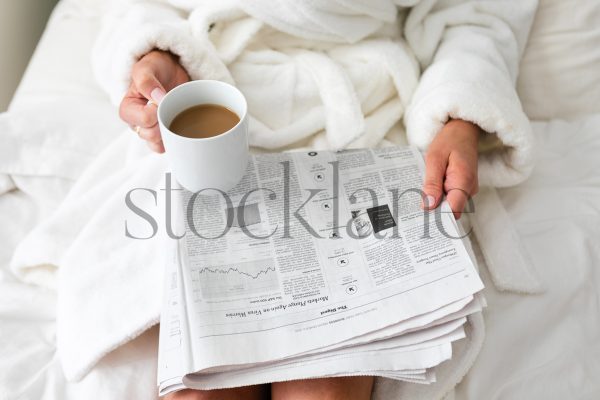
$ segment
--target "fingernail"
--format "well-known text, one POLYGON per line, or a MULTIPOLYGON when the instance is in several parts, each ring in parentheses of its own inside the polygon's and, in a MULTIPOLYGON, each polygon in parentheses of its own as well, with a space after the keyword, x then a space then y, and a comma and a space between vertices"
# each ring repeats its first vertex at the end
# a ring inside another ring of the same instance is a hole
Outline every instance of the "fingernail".
POLYGON ((435 197, 431 195, 427 195, 424 202, 424 206, 427 208, 431 208, 434 206, 435 202, 435 197))
POLYGON ((158 87, 154 89, 153 89, 151 93, 151 97, 154 102, 158 105, 162 99, 163 99, 166 94, 163 89, 162 89, 158 87))

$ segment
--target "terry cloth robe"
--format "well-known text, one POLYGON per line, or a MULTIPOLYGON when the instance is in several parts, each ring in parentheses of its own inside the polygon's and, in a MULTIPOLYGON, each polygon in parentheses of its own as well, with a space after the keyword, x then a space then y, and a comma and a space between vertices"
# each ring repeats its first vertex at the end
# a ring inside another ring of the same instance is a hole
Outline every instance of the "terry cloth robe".
MULTIPOLYGON (((117 0, 110 6, 93 52, 92 63, 97 80, 118 105, 129 84, 132 65, 144 54, 156 48, 174 52, 192 79, 217 79, 236 84, 247 97, 251 117, 250 142, 255 149, 280 150, 295 148, 336 149, 410 143, 424 150, 449 117, 472 121, 484 129, 479 169, 479 182, 494 187, 515 185, 527 178, 532 166, 532 134, 514 89, 520 59, 536 7, 536 0, 467 1, 449 0, 339 0, 335 1, 197 0, 143 1, 117 0)), ((88 165, 69 158, 68 170, 83 170, 66 199, 19 244, 11 264, 14 273, 26 282, 54 288, 58 291, 57 322, 57 349, 67 379, 80 380, 108 353, 140 335, 159 321, 164 266, 161 257, 161 236, 147 241, 133 240, 123 235, 123 222, 129 216, 122 199, 132 187, 164 188, 165 157, 152 153, 128 128, 88 165)), ((469 318, 468 338, 454 349, 453 359, 437 369, 438 383, 426 387, 379 379, 375 393, 439 399, 454 388, 471 365, 483 341, 483 321, 480 314, 469 318)), ((488 240, 481 246, 488 265, 498 266, 502 248, 513 245, 514 236, 502 221, 488 226, 502 227, 502 240, 493 237, 475 217, 474 231, 488 240)), ((503 276, 499 267, 491 275, 506 288, 525 292, 539 290, 535 277, 523 282, 517 272, 503 276)), ((157 208, 153 198, 136 201, 142 209, 157 208)), ((502 266, 526 264, 518 252, 502 266)), ((484 207, 486 219, 498 214, 484 207)), ((55 171, 67 169, 56 159, 55 171)))

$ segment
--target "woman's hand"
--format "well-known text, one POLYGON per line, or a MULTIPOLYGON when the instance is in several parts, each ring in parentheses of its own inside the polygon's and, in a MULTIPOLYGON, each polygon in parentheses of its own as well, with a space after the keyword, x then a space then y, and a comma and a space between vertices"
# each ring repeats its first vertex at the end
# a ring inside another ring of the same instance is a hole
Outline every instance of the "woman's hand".
POLYGON ((478 140, 481 130, 478 126, 464 120, 450 120, 436 136, 428 148, 425 160, 426 168, 424 185, 423 190, 426 196, 423 205, 425 209, 433 209, 438 206, 444 193, 451 208, 456 218, 460 218, 462 212, 469 198, 478 192, 478 140))
POLYGON ((135 63, 132 69, 131 84, 120 105, 119 116, 133 128, 142 139, 146 140, 150 148, 154 151, 160 153, 164 152, 164 147, 161 138, 157 121, 157 106, 168 91, 177 86, 190 80, 189 76, 172 53, 156 50, 148 53, 135 63))

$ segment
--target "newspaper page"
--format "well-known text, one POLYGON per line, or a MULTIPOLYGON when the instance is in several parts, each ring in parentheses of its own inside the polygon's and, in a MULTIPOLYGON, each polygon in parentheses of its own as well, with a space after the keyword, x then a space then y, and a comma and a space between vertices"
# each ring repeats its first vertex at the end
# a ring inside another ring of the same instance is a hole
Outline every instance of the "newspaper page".
MULTIPOLYGON (((161 355, 163 351, 163 331, 172 336, 172 329, 185 327, 179 348, 170 341, 171 354, 186 353, 180 356, 187 372, 219 373, 317 352, 321 349, 332 350, 353 343, 362 343, 376 331, 399 332, 431 323, 433 319, 419 319, 453 303, 464 307, 483 286, 465 249, 448 205, 444 203, 437 210, 426 212, 421 209, 423 162, 419 152, 410 146, 340 151, 303 151, 252 156, 245 176, 237 186, 225 194, 211 189, 193 193, 181 190, 177 201, 183 217, 177 220, 184 228, 186 236, 177 241, 176 255, 178 288, 184 307, 172 308, 170 328, 161 327, 161 355)), ((159 382, 174 379, 182 370, 159 369, 159 382)), ((436 358, 449 357, 447 346, 432 350, 422 349, 436 354, 436 358)))
POLYGON ((163 306, 161 314, 159 338, 158 371, 157 375, 159 390, 161 396, 173 391, 186 388, 182 382, 182 377, 188 373, 191 368, 191 353, 188 341, 190 336, 187 324, 186 307, 184 300, 182 276, 178 250, 176 244, 172 241, 167 243, 167 250, 165 254, 165 263, 166 267, 163 292, 163 306))

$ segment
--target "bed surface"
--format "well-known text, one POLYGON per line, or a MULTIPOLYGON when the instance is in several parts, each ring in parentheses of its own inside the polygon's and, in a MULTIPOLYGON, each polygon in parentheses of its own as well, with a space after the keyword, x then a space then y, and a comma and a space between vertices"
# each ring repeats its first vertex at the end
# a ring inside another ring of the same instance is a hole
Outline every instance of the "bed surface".
MULTIPOLYGON (((490 306, 485 310, 486 336, 484 346, 474 366, 456 390, 456 399, 600 399, 600 355, 600 206, 600 67, 600 48, 592 44, 600 42, 600 7, 593 2, 543 1, 523 62, 519 86, 525 109, 532 118, 537 144, 537 163, 531 178, 519 187, 500 190, 499 194, 547 291, 539 296, 497 292, 484 268, 481 272, 486 285, 485 294, 490 306), (562 18, 553 26, 546 22, 566 13, 572 13, 572 18, 562 18), (586 24, 590 27, 586 34, 573 35, 574 25, 580 32, 586 24)), ((24 171, 12 177, 0 175, 0 327, 0 399, 63 400, 90 398, 156 398, 155 376, 156 372, 157 328, 153 329, 106 357, 99 367, 79 383, 66 383, 55 353, 55 292, 21 283, 7 270, 12 251, 23 236, 57 205, 44 202, 47 192, 66 193, 77 176, 31 177, 24 171)), ((90 48, 97 30, 102 4, 96 1, 63 1, 56 9, 11 105, 10 113, 21 118, 38 112, 42 121, 58 130, 76 129, 88 133, 98 150, 123 128, 115 109, 94 82, 89 62, 90 48), (69 103, 88 106, 89 113, 69 115, 69 103)))

